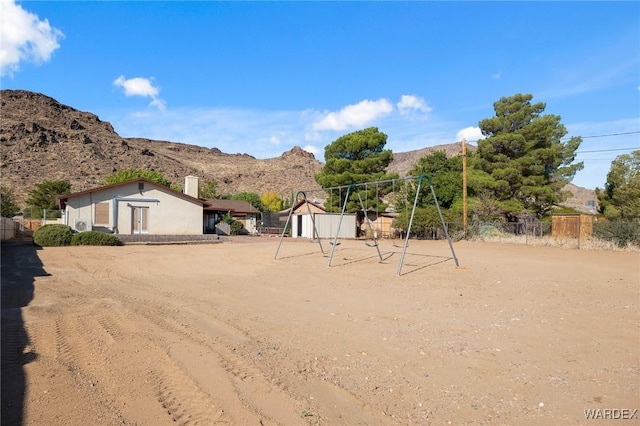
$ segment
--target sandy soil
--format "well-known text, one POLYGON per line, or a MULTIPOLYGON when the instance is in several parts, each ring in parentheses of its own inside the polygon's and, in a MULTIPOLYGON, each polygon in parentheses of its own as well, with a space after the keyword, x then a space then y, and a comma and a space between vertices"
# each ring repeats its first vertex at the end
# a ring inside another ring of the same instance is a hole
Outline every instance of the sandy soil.
POLYGON ((387 241, 380 242, 384 260, 379 264, 375 249, 361 242, 343 241, 336 249, 331 268, 315 243, 285 240, 276 259, 277 238, 250 238, 208 245, 36 248, 31 245, 2 245, 2 424, 52 425, 181 424, 287 425, 430 424, 585 424, 585 409, 640 409, 640 373, 639 254, 463 242, 454 244, 461 266, 456 268, 446 242, 411 242, 401 277, 396 275, 400 250, 387 241))

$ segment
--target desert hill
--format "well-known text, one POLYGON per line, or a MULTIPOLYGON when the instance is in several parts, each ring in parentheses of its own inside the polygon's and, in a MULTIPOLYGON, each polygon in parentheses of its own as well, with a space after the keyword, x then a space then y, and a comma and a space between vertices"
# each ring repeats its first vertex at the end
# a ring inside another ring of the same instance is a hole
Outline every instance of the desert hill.
MULTIPOLYGON (((118 169, 145 168, 162 172, 173 184, 181 186, 188 174, 199 176, 203 181, 215 180, 219 194, 231 194, 245 191, 261 194, 272 189, 284 197, 289 197, 297 190, 319 188, 313 177, 324 165, 310 153, 297 146, 277 157, 261 160, 246 154, 226 154, 215 148, 209 148, 188 144, 139 138, 122 138, 115 131, 110 123, 102 121, 94 114, 77 110, 43 94, 20 90, 0 90, 0 139, 2 159, 0 164, 2 183, 14 191, 18 204, 22 205, 28 194, 35 184, 44 180, 70 180, 74 192, 102 185, 105 177, 118 169)), ((442 150, 451 156, 461 153, 461 144, 457 142, 405 152, 396 152, 388 170, 405 176, 419 158, 433 151, 442 150)), ((595 198, 592 191, 570 185, 568 189, 576 195, 567 204, 585 211, 585 200, 595 198)), ((468 145, 469 151, 476 148, 468 145)))
MULTIPOLYGON (((461 142, 455 142, 457 143, 445 144, 423 148, 416 150, 404 152, 394 153, 392 162, 387 169, 388 171, 397 173, 401 176, 406 176, 420 158, 433 152, 442 151, 449 157, 460 155, 462 151, 462 146, 461 142)), ((475 147, 467 144, 467 150, 470 152, 476 149, 475 147)))
POLYGON ((220 194, 248 191, 261 194, 269 190, 275 190, 282 196, 289 196, 298 189, 317 188, 313 175, 322 169, 322 164, 310 153, 296 147, 275 158, 260 160, 246 154, 226 154, 217 149, 179 143, 136 138, 122 138, 114 130, 110 123, 102 121, 94 114, 76 110, 42 94, 19 90, 1 90, 0 94, 1 106, 0 132, 2 184, 12 188, 20 205, 36 183, 45 180, 70 180, 74 192, 102 185, 105 177, 118 169, 143 168, 161 171, 174 185, 183 185, 185 175, 198 175, 203 180, 215 180, 220 194))

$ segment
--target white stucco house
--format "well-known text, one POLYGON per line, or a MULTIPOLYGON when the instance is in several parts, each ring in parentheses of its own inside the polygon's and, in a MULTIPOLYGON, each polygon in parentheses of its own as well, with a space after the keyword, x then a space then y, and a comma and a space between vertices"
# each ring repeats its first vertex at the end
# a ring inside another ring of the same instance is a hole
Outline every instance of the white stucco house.
POLYGON ((203 235, 203 212, 204 200, 197 199, 198 177, 188 176, 185 181, 185 194, 152 181, 142 178, 73 193, 58 196, 59 207, 64 211, 63 221, 77 231, 92 230, 117 234, 182 235, 203 235))

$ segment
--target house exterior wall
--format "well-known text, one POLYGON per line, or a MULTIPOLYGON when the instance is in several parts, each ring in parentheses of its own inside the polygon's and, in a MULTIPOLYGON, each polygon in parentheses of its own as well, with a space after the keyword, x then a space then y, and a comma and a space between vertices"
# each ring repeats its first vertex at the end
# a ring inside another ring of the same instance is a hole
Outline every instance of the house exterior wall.
POLYGON ((257 215, 253 214, 246 214, 240 218, 236 218, 243 224, 243 226, 247 231, 248 233, 254 235, 257 231, 257 215))
POLYGON ((203 233, 202 205, 197 202, 181 198, 165 190, 161 186, 144 182, 144 188, 140 190, 137 182, 111 188, 107 188, 69 198, 65 212, 65 223, 75 229, 76 219, 84 219, 90 221, 94 230, 122 234, 132 234, 133 208, 147 208, 146 219, 146 230, 142 229, 142 233, 161 235, 164 234, 191 235, 203 233), (99 218, 104 218, 104 207, 108 205, 108 219, 101 222, 96 223, 96 212, 99 218))

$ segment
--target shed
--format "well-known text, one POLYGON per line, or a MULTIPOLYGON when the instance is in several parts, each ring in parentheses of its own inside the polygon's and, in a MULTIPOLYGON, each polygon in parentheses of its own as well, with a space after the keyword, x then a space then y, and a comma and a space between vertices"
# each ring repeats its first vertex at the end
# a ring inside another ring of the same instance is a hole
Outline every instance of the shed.
POLYGON ((345 214, 340 224, 340 213, 328 213, 324 207, 318 203, 306 200, 302 200, 292 207, 291 220, 291 236, 294 238, 302 238, 315 239, 313 226, 315 221, 317 237, 324 239, 334 238, 339 226, 340 225, 340 231, 339 238, 356 238, 356 214, 345 214))
MULTIPOLYGON (((370 222, 372 228, 376 234, 376 238, 389 238, 393 236, 394 232, 393 223, 398 214, 394 212, 385 212, 377 214, 376 212, 370 211, 372 212, 367 212, 367 216, 370 222)), ((364 228, 367 233, 368 228, 365 223, 364 228)))
POLYGON ((552 217, 552 237, 577 238, 584 238, 592 235, 593 229, 594 217, 591 215, 576 213, 571 214, 554 214, 552 217))

